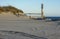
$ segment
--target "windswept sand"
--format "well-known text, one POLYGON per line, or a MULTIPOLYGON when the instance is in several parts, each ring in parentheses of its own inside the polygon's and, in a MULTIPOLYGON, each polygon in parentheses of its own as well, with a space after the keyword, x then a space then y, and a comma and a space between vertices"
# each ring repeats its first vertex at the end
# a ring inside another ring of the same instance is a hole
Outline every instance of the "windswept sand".
POLYGON ((33 35, 35 35, 41 37, 47 37, 49 39, 60 39, 60 23, 59 25, 60 22, 59 21, 55 22, 47 22, 43 20, 42 21, 40 20, 34 20, 27 18, 29 17, 23 17, 25 16, 18 17, 12 14, 8 13, 4 14, 0 14, 0 30, 10 31, 14 31, 27 33, 33 35))

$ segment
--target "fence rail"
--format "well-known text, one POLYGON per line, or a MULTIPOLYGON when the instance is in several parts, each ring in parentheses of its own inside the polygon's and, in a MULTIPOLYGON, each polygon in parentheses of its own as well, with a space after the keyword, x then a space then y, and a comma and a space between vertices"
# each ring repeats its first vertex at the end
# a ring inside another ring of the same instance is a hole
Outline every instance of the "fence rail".
POLYGON ((40 15, 40 13, 26 13, 24 14, 31 15, 40 15))

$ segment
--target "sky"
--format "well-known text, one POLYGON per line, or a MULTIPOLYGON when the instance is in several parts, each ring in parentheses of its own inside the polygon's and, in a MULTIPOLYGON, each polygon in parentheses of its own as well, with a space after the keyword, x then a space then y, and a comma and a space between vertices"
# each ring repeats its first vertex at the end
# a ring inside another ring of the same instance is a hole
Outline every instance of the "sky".
POLYGON ((10 5, 22 10, 26 13, 41 13, 41 4, 43 1, 44 7, 44 15, 47 16, 60 16, 60 0, 0 0, 0 6, 6 6, 10 5))

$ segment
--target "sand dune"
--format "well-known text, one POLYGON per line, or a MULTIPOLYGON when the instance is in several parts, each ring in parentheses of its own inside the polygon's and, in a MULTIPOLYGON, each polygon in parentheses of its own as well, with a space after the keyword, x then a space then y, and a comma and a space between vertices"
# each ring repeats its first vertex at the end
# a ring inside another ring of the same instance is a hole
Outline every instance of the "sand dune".
POLYGON ((60 32, 59 34, 60 30, 60 25, 57 24, 60 22, 45 22, 44 20, 40 21, 42 20, 34 20, 27 18, 29 17, 22 16, 18 17, 12 14, 8 13, 4 14, 0 14, 0 30, 13 31, 23 32, 26 33, 34 35, 41 37, 47 37, 49 39, 60 39, 60 32))

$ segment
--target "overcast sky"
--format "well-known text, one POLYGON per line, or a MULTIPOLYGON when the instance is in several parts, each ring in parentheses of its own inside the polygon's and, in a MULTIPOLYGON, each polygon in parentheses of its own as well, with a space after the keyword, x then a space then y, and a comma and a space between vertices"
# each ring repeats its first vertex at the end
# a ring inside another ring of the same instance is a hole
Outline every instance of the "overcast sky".
MULTIPOLYGON (((41 6, 42 0, 0 0, 0 6, 4 6, 11 5, 16 7, 17 8, 22 10, 26 13, 41 13, 40 9, 41 11, 41 6)), ((49 16, 60 16, 60 0, 43 0, 44 6, 44 15, 49 16)))

